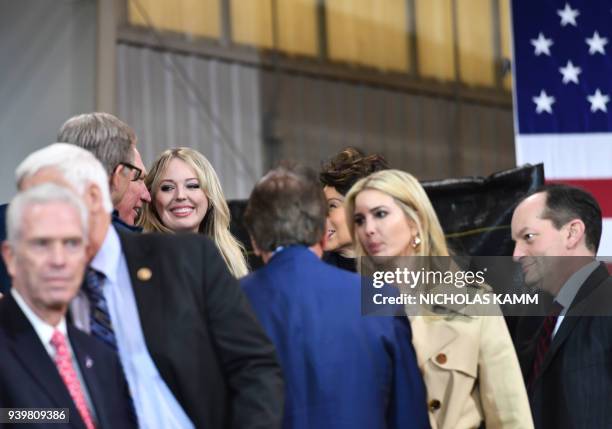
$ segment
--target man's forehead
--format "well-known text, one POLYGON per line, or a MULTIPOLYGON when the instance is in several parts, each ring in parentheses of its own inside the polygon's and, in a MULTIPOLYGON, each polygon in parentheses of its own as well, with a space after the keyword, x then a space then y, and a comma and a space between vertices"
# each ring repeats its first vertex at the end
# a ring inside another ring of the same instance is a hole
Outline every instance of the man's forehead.
POLYGON ((33 203, 26 206, 23 215, 23 225, 27 227, 24 232, 38 236, 42 235, 49 236, 59 236, 67 234, 72 235, 82 235, 82 228, 81 219, 77 208, 66 202, 58 201, 43 203, 33 203))
POLYGON ((546 193, 538 193, 528 197, 519 204, 516 209, 515 213, 527 218, 533 219, 537 218, 541 218, 542 213, 546 207, 546 193))

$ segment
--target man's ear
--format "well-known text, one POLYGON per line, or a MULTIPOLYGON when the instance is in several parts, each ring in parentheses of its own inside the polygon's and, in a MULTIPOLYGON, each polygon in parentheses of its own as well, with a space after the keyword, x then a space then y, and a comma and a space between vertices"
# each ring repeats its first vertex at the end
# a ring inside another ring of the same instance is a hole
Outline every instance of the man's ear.
POLYGON ((125 179, 123 176, 124 171, 123 173, 124 166, 120 164, 116 166, 111 175, 109 183, 110 183, 110 187, 111 191, 117 189, 119 189, 123 183, 125 179))
POLYGON ((251 246, 255 255, 259 257, 261 257, 262 253, 257 244, 255 240, 252 235, 249 234, 249 235, 251 246))
POLYGON ((585 241, 585 226, 582 220, 578 219, 574 219, 569 222, 566 225, 567 230, 566 235, 567 243, 567 247, 571 249, 575 248, 580 243, 585 241))
POLYGON ((86 187, 83 197, 85 203, 90 213, 97 213, 104 210, 103 198, 102 193, 98 185, 93 183, 89 183, 86 187))
POLYGON ((326 245, 328 241, 328 237, 326 231, 325 232, 322 236, 318 243, 321 247, 321 249, 325 249, 326 245))
POLYGON ((1 249, 2 257, 7 268, 8 272, 12 278, 15 276, 15 255, 14 250, 11 244, 6 241, 2 243, 1 249))

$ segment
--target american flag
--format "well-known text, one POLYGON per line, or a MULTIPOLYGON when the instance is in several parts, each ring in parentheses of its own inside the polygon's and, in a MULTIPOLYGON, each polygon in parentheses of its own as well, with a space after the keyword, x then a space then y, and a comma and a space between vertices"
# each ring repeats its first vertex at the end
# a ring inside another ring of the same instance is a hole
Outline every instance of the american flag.
POLYGON ((612 256, 612 4, 612 0, 512 0, 514 102, 517 164, 543 162, 547 181, 568 183, 583 187, 596 196, 602 208, 604 217, 604 232, 599 251, 599 256, 612 256))

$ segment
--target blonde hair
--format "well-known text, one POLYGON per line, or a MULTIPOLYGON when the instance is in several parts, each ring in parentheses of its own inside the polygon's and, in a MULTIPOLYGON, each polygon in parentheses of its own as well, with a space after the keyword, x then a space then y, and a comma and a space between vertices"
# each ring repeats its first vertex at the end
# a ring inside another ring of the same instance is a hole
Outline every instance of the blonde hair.
POLYGON ((407 218, 413 222, 416 226, 421 242, 416 251, 415 256, 449 256, 449 251, 441 225, 430 201, 425 191, 416 178, 410 174, 399 170, 382 170, 360 180, 350 189, 345 198, 345 205, 346 217, 350 233, 352 237, 357 257, 366 255, 364 248, 355 235, 354 214, 356 196, 364 190, 376 190, 391 196, 397 204, 404 212, 407 218))
POLYGON ((146 232, 160 232, 169 233, 174 232, 162 223, 154 203, 156 195, 159 190, 162 177, 173 159, 178 159, 184 162, 195 172, 201 187, 209 202, 209 207, 206 214, 199 227, 198 231, 204 234, 213 240, 232 274, 238 278, 248 274, 248 267, 245 257, 245 248, 231 233, 229 229, 230 221, 230 212, 218 176, 209 161, 199 152, 190 148, 180 147, 164 151, 154 163, 145 180, 146 185, 151 195, 152 202, 144 205, 144 209, 139 223, 146 232))

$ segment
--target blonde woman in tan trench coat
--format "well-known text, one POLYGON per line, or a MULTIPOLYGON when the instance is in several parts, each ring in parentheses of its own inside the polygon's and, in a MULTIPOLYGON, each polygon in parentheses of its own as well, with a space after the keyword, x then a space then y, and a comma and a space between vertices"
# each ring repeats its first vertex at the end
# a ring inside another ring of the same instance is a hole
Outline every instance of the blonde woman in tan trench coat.
MULTIPOLYGON (((433 429, 477 429, 483 422, 487 429, 531 429, 533 424, 527 396, 516 354, 502 316, 480 316, 469 314, 469 305, 465 311, 451 311, 441 315, 423 307, 410 316, 414 347, 426 387, 430 422, 433 429)), ((386 170, 375 173, 356 183, 346 196, 345 209, 357 256, 450 256, 442 229, 427 195, 417 180, 409 174, 398 170, 386 170)))

